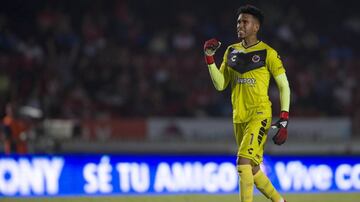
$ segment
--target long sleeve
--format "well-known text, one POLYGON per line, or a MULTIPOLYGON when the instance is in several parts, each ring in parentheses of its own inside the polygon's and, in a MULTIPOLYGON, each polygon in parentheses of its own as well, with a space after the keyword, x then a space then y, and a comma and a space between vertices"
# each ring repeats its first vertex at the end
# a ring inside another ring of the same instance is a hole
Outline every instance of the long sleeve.
POLYGON ((285 73, 283 73, 275 77, 275 80, 277 84, 280 94, 280 99, 281 111, 284 111, 289 112, 290 102, 290 89, 289 85, 288 80, 285 73))
POLYGON ((215 63, 208 65, 210 75, 213 82, 215 88, 219 91, 221 91, 225 89, 226 87, 225 83, 225 79, 224 75, 217 67, 215 63))

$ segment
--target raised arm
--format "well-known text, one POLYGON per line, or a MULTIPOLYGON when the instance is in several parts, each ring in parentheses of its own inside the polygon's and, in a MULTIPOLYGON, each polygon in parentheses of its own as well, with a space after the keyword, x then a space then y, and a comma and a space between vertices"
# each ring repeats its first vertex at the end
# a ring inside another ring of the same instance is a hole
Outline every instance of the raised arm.
POLYGON ((226 65, 225 58, 219 70, 217 66, 214 59, 214 55, 216 51, 220 46, 221 44, 218 40, 214 39, 209 39, 211 40, 206 41, 204 45, 204 47, 205 61, 208 67, 211 78, 215 88, 219 91, 220 91, 224 90, 227 86, 229 82, 229 76, 226 67, 226 65))

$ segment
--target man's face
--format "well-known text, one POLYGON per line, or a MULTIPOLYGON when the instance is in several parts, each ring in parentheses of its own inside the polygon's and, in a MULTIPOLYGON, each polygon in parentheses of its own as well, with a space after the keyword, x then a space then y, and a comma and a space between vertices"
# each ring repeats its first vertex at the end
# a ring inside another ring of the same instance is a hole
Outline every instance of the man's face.
POLYGON ((250 14, 243 13, 239 15, 237 21, 237 28, 238 38, 243 39, 249 36, 256 35, 259 29, 259 25, 260 26, 258 21, 254 16, 250 14))

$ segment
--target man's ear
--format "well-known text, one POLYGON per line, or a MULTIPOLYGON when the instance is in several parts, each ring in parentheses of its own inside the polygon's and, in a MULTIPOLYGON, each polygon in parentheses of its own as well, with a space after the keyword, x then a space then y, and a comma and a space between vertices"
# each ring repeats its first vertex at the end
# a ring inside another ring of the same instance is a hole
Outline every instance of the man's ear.
POLYGON ((260 28, 260 24, 259 23, 255 23, 255 26, 254 27, 256 32, 258 32, 260 28))

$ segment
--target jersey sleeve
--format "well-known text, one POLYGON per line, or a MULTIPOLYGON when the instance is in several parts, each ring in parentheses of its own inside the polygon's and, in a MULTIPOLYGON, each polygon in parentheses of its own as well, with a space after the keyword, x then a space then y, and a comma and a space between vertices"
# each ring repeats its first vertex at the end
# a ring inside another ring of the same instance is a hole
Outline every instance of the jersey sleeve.
POLYGON ((285 111, 289 112, 290 104, 290 91, 289 84, 287 79, 286 74, 281 74, 275 77, 274 77, 276 82, 279 89, 280 95, 280 101, 281 111, 285 111))
POLYGON ((227 66, 227 58, 228 50, 230 49, 227 49, 224 54, 224 55, 222 63, 220 67, 220 69, 218 69, 215 63, 208 65, 209 69, 209 72, 215 88, 220 91, 224 90, 228 85, 231 77, 229 69, 227 66))
POLYGON ((224 82, 225 89, 226 87, 229 83, 229 82, 231 79, 231 71, 230 71, 228 66, 227 64, 227 60, 229 49, 229 47, 228 47, 224 54, 222 63, 220 67, 220 71, 224 76, 225 84, 224 82))
POLYGON ((267 65, 269 70, 273 76, 274 77, 275 77, 283 73, 285 73, 285 68, 284 68, 281 60, 280 57, 276 51, 272 49, 268 49, 267 65))

